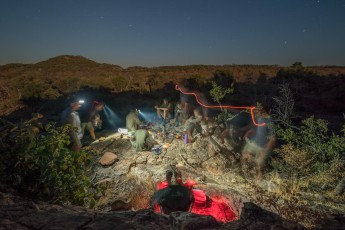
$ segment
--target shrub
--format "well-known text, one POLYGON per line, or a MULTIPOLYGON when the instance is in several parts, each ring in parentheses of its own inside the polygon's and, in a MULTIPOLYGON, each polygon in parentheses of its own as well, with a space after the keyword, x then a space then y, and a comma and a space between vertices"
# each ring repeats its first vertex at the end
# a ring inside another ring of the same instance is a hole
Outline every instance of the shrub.
POLYGON ((306 190, 316 190, 321 191, 322 189, 333 188, 340 179, 345 176, 344 170, 345 168, 345 131, 338 135, 329 131, 327 121, 311 117, 302 121, 302 125, 298 129, 294 128, 278 127, 276 129, 277 135, 286 143, 281 146, 281 148, 274 151, 279 155, 273 162, 273 167, 283 175, 292 175, 298 179, 306 190))
POLYGON ((15 144, 0 158, 8 163, 1 167, 3 172, 7 173, 8 179, 7 183, 14 182, 13 186, 23 192, 36 198, 53 201, 54 203, 67 204, 73 204, 93 206, 95 202, 93 198, 93 189, 89 178, 84 175, 84 167, 90 160, 90 155, 82 151, 78 153, 69 150, 66 146, 70 143, 68 134, 72 127, 68 125, 61 127, 56 127, 54 123, 47 124, 44 128, 44 134, 40 134, 38 128, 34 125, 32 121, 26 121, 15 133, 11 133, 8 140, 15 144))
MULTIPOLYGON (((221 102, 224 97, 228 94, 232 94, 234 91, 234 86, 233 82, 228 88, 223 87, 220 85, 219 85, 214 81, 212 81, 212 89, 210 90, 210 94, 213 100, 219 104, 221 107, 221 102)), ((226 109, 222 109, 221 113, 219 114, 218 115, 216 119, 217 121, 222 123, 235 116, 226 109)))

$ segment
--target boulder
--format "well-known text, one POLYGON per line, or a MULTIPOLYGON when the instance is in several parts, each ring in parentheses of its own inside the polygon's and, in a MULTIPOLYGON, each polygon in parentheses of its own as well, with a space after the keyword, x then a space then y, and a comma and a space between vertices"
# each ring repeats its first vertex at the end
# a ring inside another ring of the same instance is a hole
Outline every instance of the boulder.
POLYGON ((169 219, 170 225, 172 229, 216 229, 220 226, 214 217, 210 216, 204 216, 186 212, 177 211, 170 214, 169 219))
POLYGON ((105 152, 104 154, 99 161, 100 164, 104 166, 108 166, 113 164, 118 158, 117 155, 111 152, 105 152))

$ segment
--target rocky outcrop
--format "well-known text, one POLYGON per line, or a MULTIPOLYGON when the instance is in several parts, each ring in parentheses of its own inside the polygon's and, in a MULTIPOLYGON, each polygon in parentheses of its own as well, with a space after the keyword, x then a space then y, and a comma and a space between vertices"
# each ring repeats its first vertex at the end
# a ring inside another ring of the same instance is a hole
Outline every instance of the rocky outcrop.
POLYGON ((212 216, 203 216, 195 214, 183 212, 173 212, 168 216, 155 213, 149 209, 144 209, 136 211, 106 212, 98 212, 75 206, 65 206, 53 205, 42 202, 34 201, 3 193, 0 193, 0 229, 164 229, 261 229, 304 229, 303 226, 286 221, 275 214, 262 209, 252 203, 245 203, 239 220, 225 224, 218 223, 212 216))

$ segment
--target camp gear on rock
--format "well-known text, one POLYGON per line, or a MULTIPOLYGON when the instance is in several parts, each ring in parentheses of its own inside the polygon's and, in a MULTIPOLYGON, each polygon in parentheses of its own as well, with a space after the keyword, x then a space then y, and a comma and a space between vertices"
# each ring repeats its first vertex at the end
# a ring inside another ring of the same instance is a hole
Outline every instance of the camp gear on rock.
POLYGON ((128 134, 128 129, 123 128, 119 128, 118 131, 118 133, 124 134, 128 134))
POLYGON ((187 144, 188 142, 188 134, 185 134, 184 137, 184 143, 187 144))
POLYGON ((162 147, 154 147, 150 150, 155 154, 158 155, 162 153, 162 147))

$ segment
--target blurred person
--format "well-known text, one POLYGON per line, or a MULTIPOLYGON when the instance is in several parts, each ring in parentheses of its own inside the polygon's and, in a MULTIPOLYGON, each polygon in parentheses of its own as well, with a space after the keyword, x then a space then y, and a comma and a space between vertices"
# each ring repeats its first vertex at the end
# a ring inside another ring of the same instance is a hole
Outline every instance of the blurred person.
POLYGON ((102 121, 99 113, 104 110, 105 104, 97 101, 94 101, 92 108, 83 116, 81 116, 82 125, 82 132, 84 137, 85 128, 89 133, 93 140, 97 139, 96 138, 95 133, 95 128, 101 128, 102 126, 102 121))
POLYGON ((243 137, 246 143, 242 151, 241 161, 241 165, 243 173, 247 174, 251 164, 254 162, 256 171, 256 175, 257 179, 261 180, 262 179, 267 162, 276 143, 276 139, 273 128, 273 124, 271 119, 267 112, 260 106, 259 106, 254 110, 255 114, 255 118, 257 123, 267 123, 263 126, 255 126, 253 123, 250 128, 243 137))
POLYGON ((183 121, 183 111, 182 104, 178 102, 175 107, 174 116, 175 122, 175 126, 179 126, 182 125, 183 121))
POLYGON ((62 118, 63 124, 69 124, 71 125, 73 129, 69 132, 71 149, 72 150, 76 152, 80 152, 82 146, 81 141, 81 140, 83 136, 79 114, 76 110, 79 110, 84 102, 74 99, 72 99, 70 103, 69 108, 67 109, 63 112, 63 116, 62 118))
POLYGON ((126 116, 126 127, 130 133, 131 132, 136 131, 141 123, 140 119, 139 118, 139 111, 136 109, 131 109, 130 113, 126 116))
POLYGON ((201 111, 200 109, 194 109, 193 111, 194 115, 189 118, 188 119, 186 122, 186 130, 188 137, 188 142, 193 142, 194 140, 194 138, 193 133, 195 132, 200 134, 200 136, 203 132, 203 128, 202 126, 204 125, 202 112, 201 111))
POLYGON ((143 129, 139 129, 134 132, 134 136, 130 139, 132 145, 135 149, 137 151, 146 151, 151 150, 154 144, 154 140, 150 133, 147 130, 143 129))
POLYGON ((210 115, 210 109, 205 106, 207 106, 211 105, 210 104, 210 103, 206 97, 205 94, 197 90, 197 91, 194 92, 197 97, 198 101, 199 101, 198 103, 198 107, 201 107, 201 111, 202 109, 203 116, 206 121, 209 119, 210 115), (202 104, 199 104, 200 103, 202 104))

